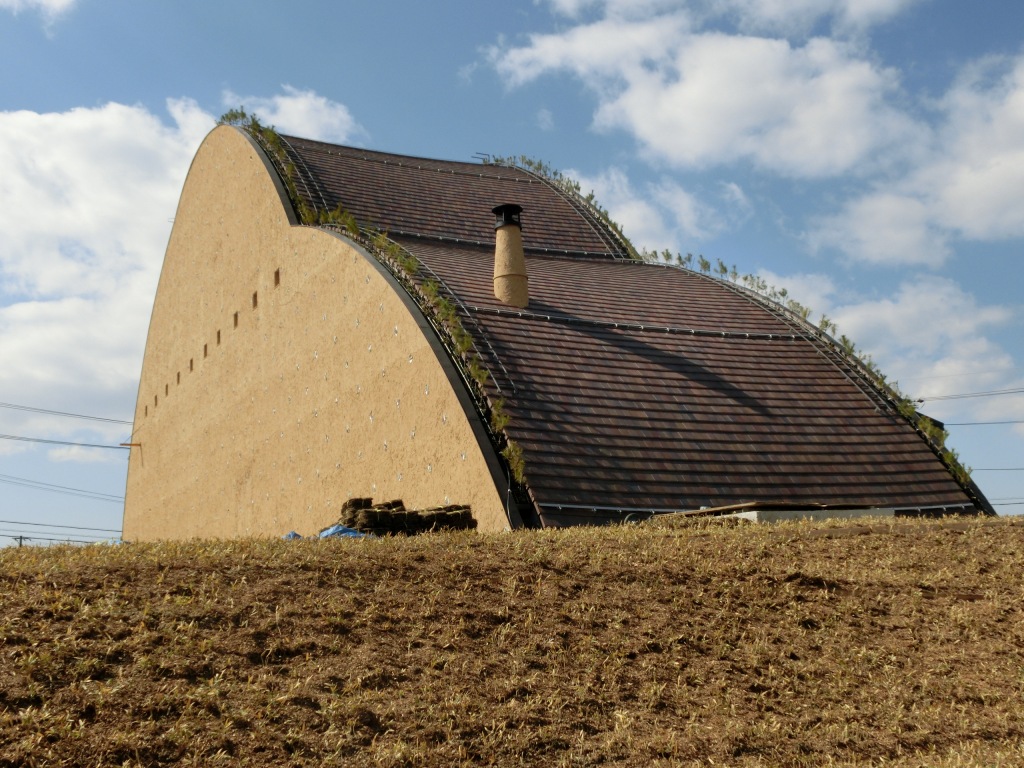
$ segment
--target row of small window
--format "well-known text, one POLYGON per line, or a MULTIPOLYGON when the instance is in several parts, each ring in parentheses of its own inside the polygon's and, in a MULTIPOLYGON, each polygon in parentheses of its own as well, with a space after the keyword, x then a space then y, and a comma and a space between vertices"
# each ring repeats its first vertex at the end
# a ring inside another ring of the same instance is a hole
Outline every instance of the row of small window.
MULTIPOLYGON (((276 269, 274 273, 274 288, 280 286, 280 269, 276 269)), ((253 292, 252 297, 252 310, 258 309, 258 292, 253 292)), ((233 327, 237 329, 239 325, 239 312, 236 311, 233 316, 233 327)), ((218 347, 221 343, 221 329, 216 330, 216 344, 218 347)), ((205 359, 209 355, 208 344, 203 344, 203 358, 205 359)), ((154 408, 158 407, 159 399, 159 395, 155 394, 153 398, 153 404, 154 408)), ((189 372, 194 372, 194 358, 190 358, 189 363, 189 372)), ((179 370, 176 375, 176 385, 180 385, 181 381, 181 373, 179 370)), ((169 384, 165 384, 165 397, 169 396, 169 384)), ((144 408, 144 415, 148 417, 148 403, 144 408)))

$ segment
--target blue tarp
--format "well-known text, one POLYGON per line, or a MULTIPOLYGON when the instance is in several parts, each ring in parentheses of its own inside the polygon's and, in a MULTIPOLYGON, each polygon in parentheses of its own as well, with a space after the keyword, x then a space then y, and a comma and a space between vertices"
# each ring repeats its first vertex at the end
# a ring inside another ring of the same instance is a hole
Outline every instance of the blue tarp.
POLYGON ((286 540, 291 540, 300 539, 304 538, 301 535, 294 531, 290 531, 289 533, 285 534, 282 538, 286 540))
POLYGON ((330 527, 324 530, 319 533, 319 538, 338 537, 365 538, 370 536, 370 534, 366 534, 339 524, 330 527))

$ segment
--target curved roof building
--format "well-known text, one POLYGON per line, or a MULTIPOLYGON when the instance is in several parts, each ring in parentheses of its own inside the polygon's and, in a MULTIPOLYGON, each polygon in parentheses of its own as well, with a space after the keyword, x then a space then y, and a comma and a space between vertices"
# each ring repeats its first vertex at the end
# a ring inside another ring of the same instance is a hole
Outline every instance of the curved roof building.
POLYGON ((599 212, 565 186, 521 168, 412 158, 299 139, 223 126, 213 130, 196 155, 182 194, 155 302, 140 385, 129 471, 124 536, 131 538, 268 535, 327 526, 348 497, 402 498, 410 505, 469 503, 482 529, 606 522, 640 514, 751 505, 809 508, 879 507, 906 513, 994 512, 981 493, 898 407, 893 395, 825 335, 784 308, 731 283, 685 269, 643 263, 599 212), (495 290, 506 277, 515 281, 522 296, 495 290), (520 266, 510 270, 503 260, 510 253, 520 266))

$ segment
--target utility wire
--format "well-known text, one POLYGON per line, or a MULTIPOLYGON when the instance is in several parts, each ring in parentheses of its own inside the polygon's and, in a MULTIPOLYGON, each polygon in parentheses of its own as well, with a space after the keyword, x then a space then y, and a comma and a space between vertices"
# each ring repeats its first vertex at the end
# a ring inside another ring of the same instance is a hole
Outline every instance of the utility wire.
POLYGON ((131 425, 133 422, 129 421, 65 412, 43 409, 29 406, 7 403, 0 403, 0 408, 6 408, 15 410, 26 411, 59 416, 97 421, 102 422, 131 425))
POLYGON ((102 543, 99 541, 94 541, 81 539, 63 538, 57 538, 38 536, 8 535, 6 537, 16 540, 20 543, 24 541, 47 541, 63 543, 91 544, 102 543))
MULTIPOLYGON (((99 535, 95 534, 70 533, 64 534, 59 531, 44 531, 41 533, 57 536, 75 537, 91 541, 102 541, 111 538, 110 536, 99 535)), ((7 529, 0 529, 0 535, 14 535, 30 537, 36 537, 35 533, 31 531, 7 529)))
POLYGON ((971 422, 945 422, 945 426, 964 426, 987 425, 1023 424, 1024 424, 1024 420, 1008 420, 1004 421, 993 421, 971 422))
POLYGON ((0 524, 7 524, 25 526, 30 526, 51 528, 70 529, 88 531, 94 531, 116 533, 120 534, 122 532, 118 529, 106 529, 91 527, 87 527, 68 525, 64 525, 40 523, 18 521, 0 520, 0 524))
POLYGON ((110 502, 123 503, 125 498, 109 494, 63 486, 6 475, 0 473, 0 482, 46 491, 110 502))
POLYGON ((921 401, 931 401, 961 399, 979 397, 985 397, 1012 394, 1024 394, 1024 387, 1007 389, 946 395, 918 398, 921 401))
POLYGON ((49 444, 106 449, 129 450, 129 446, 120 446, 84 443, 53 440, 20 436, 0 434, 0 439, 31 442, 49 444))
POLYGON ((969 376, 977 376, 992 373, 1008 373, 1017 369, 1013 368, 1008 371, 1005 369, 1000 369, 981 371, 972 371, 964 373, 939 375, 911 376, 901 377, 899 381, 910 380, 915 381, 953 378, 969 376))
POLYGON ((1024 471, 1024 467, 1004 467, 1002 468, 972 468, 972 471, 1024 471))

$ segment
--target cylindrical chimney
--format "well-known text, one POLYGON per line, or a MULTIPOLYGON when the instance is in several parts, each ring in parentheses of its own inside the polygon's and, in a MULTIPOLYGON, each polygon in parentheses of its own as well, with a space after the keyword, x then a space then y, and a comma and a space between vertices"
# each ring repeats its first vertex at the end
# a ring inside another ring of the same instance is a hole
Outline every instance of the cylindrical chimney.
POLYGON ((528 281, 522 239, 520 214, 522 210, 521 206, 514 204, 502 204, 491 209, 495 216, 495 235, 496 239, 493 283, 495 296, 504 303, 524 309, 529 303, 528 281))

